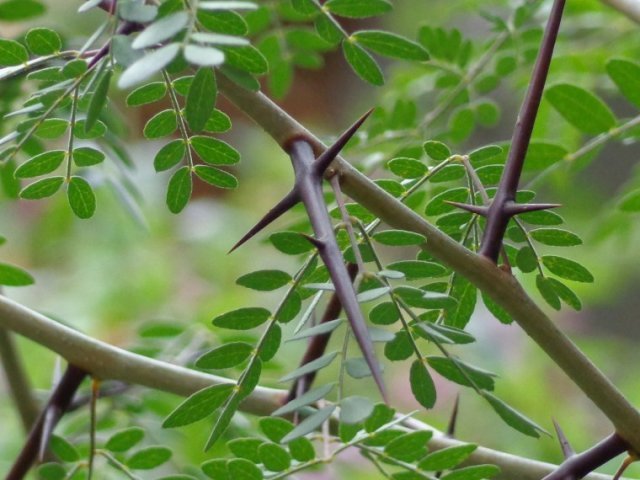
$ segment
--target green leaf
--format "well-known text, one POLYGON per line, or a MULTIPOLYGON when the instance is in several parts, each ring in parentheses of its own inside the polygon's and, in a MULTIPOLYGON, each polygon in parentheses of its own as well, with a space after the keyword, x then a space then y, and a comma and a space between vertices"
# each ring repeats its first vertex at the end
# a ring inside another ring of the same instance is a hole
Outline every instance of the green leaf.
POLYGON ((176 43, 170 43, 144 56, 129 66, 120 77, 118 84, 119 88, 124 89, 129 88, 147 79, 167 66, 178 54, 180 50, 180 44, 176 43))
POLYGON ((76 122, 74 126, 73 131, 74 136, 78 139, 92 139, 104 136, 107 131, 107 127, 102 121, 98 120, 94 124, 91 129, 87 130, 85 124, 86 126, 86 121, 84 119, 76 122))
POLYGON ((581 245, 582 241, 579 236, 567 230, 550 228, 538 228, 540 229, 531 230, 529 233, 534 239, 541 243, 553 246, 572 246, 581 245))
POLYGON ((225 54, 219 49, 211 47, 205 47, 197 45, 186 45, 184 52, 184 58, 190 63, 211 69, 210 67, 218 66, 223 64, 225 60, 225 54))
MULTIPOLYGON (((393 10, 393 5, 386 0, 330 0, 322 6, 331 13, 339 16, 351 18, 364 18, 378 16, 393 10)), ((314 13, 314 11, 310 11, 306 13, 314 13)))
POLYGON ((294 10, 299 13, 306 16, 315 14, 319 11, 317 7, 312 0, 291 0, 291 4, 294 10))
POLYGON ((59 463, 45 463, 38 466, 37 470, 37 474, 39 479, 48 480, 65 480, 67 476, 67 472, 63 466, 59 463))
POLYGON ((291 276, 285 272, 277 270, 260 270, 244 275, 237 279, 236 283, 247 288, 262 291, 271 291, 283 287, 292 281, 291 276))
POLYGON ((342 48, 344 56, 346 60, 358 76, 369 83, 376 86, 380 86, 384 84, 384 76, 379 66, 369 53, 368 53, 362 48, 351 41, 345 39, 342 43, 342 48))
POLYGON ((62 42, 60 36, 53 30, 46 28, 33 28, 28 31, 25 37, 26 45, 33 54, 42 56, 49 55, 59 52, 62 47, 62 42))
POLYGON ((161 148, 156 155, 154 159, 154 167, 157 172, 165 171, 173 167, 182 161, 186 153, 186 145, 183 139, 178 139, 170 142, 161 148))
POLYGON ((254 463, 260 463, 260 460, 258 452, 258 448, 265 443, 263 440, 256 438, 237 438, 227 443, 227 446, 232 453, 237 457, 247 459, 254 463))
POLYGON ((410 380, 411 390, 415 398, 424 408, 429 409, 433 408, 436 398, 436 390, 432 378, 422 360, 414 360, 410 369, 410 380))
POLYGON ((261 75, 267 73, 269 68, 267 61, 260 51, 251 45, 246 45, 242 46, 220 46, 221 50, 224 52, 225 60, 225 64, 242 71, 255 75, 261 75))
POLYGON ((329 405, 320 409, 311 415, 307 417, 301 422, 290 432, 282 438, 281 443, 287 443, 304 436, 318 429, 323 423, 329 419, 336 407, 335 405, 329 405))
POLYGON ((468 200, 469 192, 467 188, 460 187, 447 190, 433 197, 427 204, 425 211, 426 216, 437 216, 451 211, 455 209, 455 207, 446 202, 459 202, 463 203, 468 200))
POLYGON ((407 280, 413 280, 425 278, 433 278, 445 275, 447 272, 446 268, 437 263, 417 260, 404 260, 396 262, 387 265, 386 269, 402 272, 407 280))
POLYGON ((377 325, 390 325, 396 322, 400 318, 400 314, 397 307, 391 302, 385 302, 377 305, 370 311, 369 316, 369 320, 373 323, 377 325))
POLYGON ((273 416, 279 416, 289 414, 303 407, 314 404, 320 400, 326 398, 333 389, 336 384, 327 384, 313 389, 292 400, 272 413, 273 416))
POLYGON ((5 39, 0 39, 0 66, 14 66, 23 64, 28 61, 29 55, 25 47, 16 41, 5 39))
POLYGON ((483 392, 483 396, 489 403, 499 416, 509 425, 515 429, 526 435, 534 437, 539 437, 539 432, 545 432, 542 428, 519 412, 514 409, 498 398, 488 392, 483 392))
POLYGON ((153 116, 146 124, 143 130, 143 135, 148 139, 154 139, 167 136, 173 133, 178 127, 176 114, 173 109, 166 109, 153 116))
POLYGON ((503 324, 510 324, 514 321, 509 314, 505 310, 492 300, 492 299, 482 291, 481 296, 484 304, 491 314, 503 324))
POLYGON ((205 451, 209 450, 221 437, 227 429, 241 402, 240 395, 236 394, 231 396, 218 416, 216 416, 216 420, 213 428, 205 445, 205 451))
POLYGON ((406 462, 413 462, 425 455, 427 450, 427 442, 432 438, 432 432, 428 431, 417 431, 404 434, 394 439, 385 446, 384 453, 390 457, 406 462))
MULTIPOLYGON (((271 360, 275 355, 280 347, 282 340, 282 329, 278 324, 272 323, 269 327, 267 332, 265 332, 261 347, 258 353, 260 359, 264 362, 271 360)), ((278 317, 278 321, 284 321, 279 318, 278 317)))
POLYGON ((74 163, 79 167, 86 167, 95 165, 103 162, 105 158, 105 154, 99 150, 91 147, 80 147, 74 149, 72 154, 74 163))
POLYGON ((283 253, 290 255, 297 255, 309 252, 315 248, 313 245, 298 232, 290 232, 286 231, 284 232, 277 232, 271 235, 269 239, 276 249, 283 253))
POLYGON ((395 413, 394 409, 382 403, 380 403, 375 405, 373 410, 369 417, 365 420, 364 425, 366 432, 371 433, 377 430, 393 420, 395 413))
POLYGON ((640 212, 640 190, 634 190, 624 196, 618 206, 619 209, 624 212, 631 213, 640 212))
POLYGON ((281 418, 271 417, 264 417, 259 420, 259 427, 268 439, 276 443, 280 443, 284 437, 294 429, 294 425, 289 421, 281 418))
POLYGON ((213 167, 200 165, 196 165, 193 170, 199 178, 207 183, 208 183, 219 188, 232 189, 236 188, 238 184, 236 177, 229 173, 213 167))
POLYGON ((240 159, 240 154, 232 147, 228 144, 213 137, 197 135, 190 138, 189 142, 200 158, 205 162, 212 165, 232 165, 238 163, 240 159))
POLYGON ((368 398, 360 396, 351 396, 341 400, 340 405, 340 422, 350 424, 358 424, 370 416, 374 408, 373 402, 368 398))
POLYGON ((21 21, 33 18, 42 14, 46 11, 46 7, 41 2, 33 0, 9 0, 0 3, 0 21, 21 21))
POLYGON ((437 161, 441 161, 445 160, 451 156, 451 152, 448 146, 441 142, 432 140, 424 143, 423 148, 428 156, 437 161))
POLYGON ((556 310, 560 310, 561 306, 560 299, 554 288, 551 284, 548 279, 538 274, 536 277, 536 285, 539 291, 544 299, 550 306, 556 310))
POLYGON ((65 64, 62 70, 62 73, 66 78, 71 79, 77 78, 84 74, 88 70, 88 65, 86 61, 82 59, 77 59, 69 61, 65 64))
POLYGON ((279 379, 279 382, 285 382, 297 379, 309 373, 314 372, 323 368, 329 365, 336 357, 338 352, 330 352, 317 359, 307 363, 298 368, 279 379))
POLYGON ((80 459, 80 455, 76 448, 72 444, 62 437, 54 434, 51 437, 49 445, 51 449, 55 456, 64 462, 75 462, 80 459))
POLYGON ((49 178, 41 179, 29 185, 20 191, 19 196, 24 199, 30 199, 32 200, 39 199, 51 196, 57 192, 64 182, 64 177, 51 177, 49 178))
POLYGON ((529 273, 535 271, 538 267, 538 258, 536 254, 532 248, 528 246, 523 246, 518 252, 516 258, 516 266, 524 273, 529 273))
POLYGON ((613 113, 605 103, 598 97, 592 93, 579 87, 568 84, 558 84, 547 89, 545 97, 560 114, 571 124, 583 132, 589 134, 598 134, 606 132, 616 125, 616 119, 613 113))
POLYGON ((543 264, 549 271, 558 276, 565 279, 580 282, 590 283, 594 281, 594 277, 585 267, 574 261, 562 257, 554 256, 543 256, 541 259, 543 264))
POLYGON ((41 123, 37 128, 35 132, 35 135, 41 138, 46 139, 54 139, 59 137, 64 134, 67 129, 69 125, 69 121, 57 118, 48 118, 41 123))
POLYGON ((96 207, 96 198, 92 188, 88 182, 83 177, 73 176, 69 181, 67 193, 67 198, 72 210, 76 216, 82 219, 88 219, 94 215, 96 207))
POLYGON ((384 353, 385 357, 391 361, 402 361, 411 357, 414 353, 412 340, 410 334, 405 330, 397 331, 393 339, 385 344, 384 353))
POLYGON ((166 447, 160 446, 150 446, 137 451, 126 462, 128 467, 135 470, 148 470, 153 469, 169 461, 172 455, 172 451, 166 447))
POLYGON ((392 246, 404 246, 421 245, 427 241, 423 235, 413 232, 401 230, 385 230, 387 231, 378 232, 373 235, 373 239, 382 244, 392 246))
POLYGON ((233 459, 228 461, 227 466, 230 478, 234 480, 263 480, 263 472, 253 463, 244 459, 233 459))
POLYGON ((535 225, 560 225, 564 223, 564 221, 562 217, 556 213, 551 211, 545 210, 538 211, 523 213, 517 217, 527 223, 535 225))
POLYGON ((215 459, 206 462, 201 465, 202 471, 210 478, 217 480, 231 480, 228 473, 227 464, 227 459, 215 459))
POLYGON ((495 374, 465 363, 461 361, 445 357, 433 356, 428 356, 427 360, 430 366, 443 377, 451 381, 467 387, 475 387, 486 390, 493 390, 495 385, 493 378, 495 374))
POLYGON ((160 100, 167 94, 167 85, 163 82, 153 82, 139 87, 130 93, 126 98, 126 102, 129 107, 135 107, 155 102, 160 100))
POLYGON ((44 152, 31 158, 25 162, 16 169, 14 174, 16 178, 27 178, 34 177, 50 173, 57 169, 62 163, 66 157, 66 151, 62 150, 51 150, 53 151, 44 152))
POLYGON ((107 101, 108 90, 110 85, 113 70, 107 70, 101 77, 91 98, 84 127, 85 132, 89 132, 93 128, 97 121, 99 116, 107 101))
POLYGON ((389 57, 409 60, 422 61, 429 60, 429 54, 423 47, 416 43, 396 34, 378 30, 367 30, 365 31, 359 31, 351 35, 351 39, 360 45, 381 55, 389 57))
POLYGON ((254 328, 261 325, 269 319, 271 315, 269 311, 263 308, 255 307, 251 307, 247 308, 243 308, 231 311, 217 317, 212 320, 213 325, 222 328, 237 330, 246 330, 254 328))
POLYGON ((336 45, 342 41, 343 35, 339 28, 335 25, 329 17, 325 15, 320 15, 315 18, 314 25, 318 34, 321 38, 327 42, 332 45, 336 45))
POLYGON ((4 263, 0 263, 0 285, 11 286, 17 287, 18 286, 25 286, 33 284, 35 281, 29 273, 22 269, 16 266, 4 263))
POLYGON ((217 87, 214 73, 211 68, 199 68, 189 88, 186 100, 185 111, 185 117, 192 132, 197 132, 203 130, 208 120, 213 113, 215 107, 217 94, 217 87))
POLYGON ((301 437, 289 442, 288 447, 292 457, 296 460, 300 462, 308 462, 312 460, 316 457, 316 454, 314 446, 312 442, 306 438, 301 437))
POLYGON ((177 170, 172 176, 169 182, 166 199, 166 203, 170 211, 175 214, 180 213, 186 206, 191 196, 193 184, 191 174, 189 167, 185 166, 177 170))
POLYGON ((236 386, 232 384, 220 384, 205 388, 191 395, 172 411, 162 424, 162 428, 175 428, 191 424, 209 416, 225 402, 236 386))
POLYGON ((548 282, 562 301, 577 311, 582 310, 582 303, 579 297, 568 287, 556 279, 552 278, 547 278, 548 282))
POLYGON ((291 464, 291 455, 282 447, 273 443, 265 443, 259 446, 258 452, 261 462, 267 470, 275 472, 280 472, 288 469, 291 464))
POLYGON ((395 158, 388 162, 387 167, 396 175, 402 178, 410 179, 422 177, 427 173, 428 169, 426 165, 418 160, 410 158, 400 157, 402 158, 395 158))
POLYGON ((225 132, 231 129, 232 124, 230 119, 228 115, 223 112, 219 110, 214 110, 214 111, 210 118, 207 121, 203 130, 207 132, 218 133, 225 132))
POLYGON ((430 471, 440 471, 452 469, 465 460, 477 449, 477 445, 470 444, 445 448, 431 453, 421 460, 418 466, 421 470, 430 471))
POLYGON ((546 142, 541 142, 533 141, 530 145, 525 158, 524 171, 536 171, 543 170, 563 160, 569 152, 562 146, 546 142))
POLYGON ((624 97, 637 107, 640 107, 640 65, 623 59, 612 59, 607 63, 606 68, 608 74, 620 91, 624 97))
POLYGON ((135 39, 132 43, 133 49, 141 49, 150 47, 170 39, 187 26, 189 20, 189 16, 186 11, 181 11, 163 17, 147 26, 135 39))
POLYGON ((220 346, 210 351, 199 357, 195 364, 196 367, 204 369, 221 369, 234 367, 240 364, 249 358, 254 349, 253 345, 243 342, 231 342, 220 346))
POLYGON ((475 128, 475 114, 469 107, 463 107, 456 110, 451 116, 449 120, 450 137, 455 142, 462 142, 471 136, 475 128))
POLYGON ((475 466, 465 467, 454 471, 442 477, 442 480, 479 480, 491 478, 500 473, 500 467, 493 465, 477 465, 475 466))

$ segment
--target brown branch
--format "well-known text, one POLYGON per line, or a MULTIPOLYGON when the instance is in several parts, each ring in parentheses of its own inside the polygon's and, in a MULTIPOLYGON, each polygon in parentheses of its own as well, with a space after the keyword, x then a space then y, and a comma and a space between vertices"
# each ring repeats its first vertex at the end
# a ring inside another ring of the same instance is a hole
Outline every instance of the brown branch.
POLYGON ((67 410, 77 390, 87 374, 84 370, 69 364, 63 376, 54 390, 33 427, 19 455, 7 476, 5 480, 19 480, 23 479, 36 459, 46 451, 50 437, 57 423, 67 410))

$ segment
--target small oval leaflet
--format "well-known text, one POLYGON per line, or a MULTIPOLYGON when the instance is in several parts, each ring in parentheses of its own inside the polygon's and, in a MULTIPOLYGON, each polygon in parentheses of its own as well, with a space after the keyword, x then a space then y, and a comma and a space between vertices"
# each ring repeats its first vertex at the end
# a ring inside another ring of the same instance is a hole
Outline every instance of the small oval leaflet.
POLYGON ((384 84, 384 76, 379 66, 370 54, 365 51, 364 49, 348 40, 343 40, 342 45, 343 53, 345 58, 354 71, 359 77, 375 86, 380 86, 384 84))
POLYGON ((287 443, 314 431, 328 419, 336 408, 336 405, 328 405, 306 418, 281 440, 282 443, 287 443))
POLYGON ((167 206, 172 213, 176 214, 181 212, 186 206, 191 196, 192 190, 192 179, 189 167, 185 166, 179 169, 174 173, 169 182, 166 199, 167 206))
POLYGON ((216 326, 229 329, 238 330, 246 330, 254 328, 263 324, 272 315, 269 311, 263 308, 257 307, 249 307, 235 310, 221 315, 213 319, 212 323, 216 326))
POLYGON ((186 146, 183 139, 178 139, 170 142, 160 149, 154 158, 154 167, 157 172, 165 171, 173 167, 182 161, 186 153, 186 146))
POLYGON ((379 232, 373 235, 373 239, 382 244, 392 246, 409 246, 420 245, 426 242, 426 238, 422 235, 417 233, 401 230, 387 230, 385 231, 379 232))
POLYGON ((232 189, 238 187, 238 181, 235 176, 223 170, 209 166, 196 165, 193 170, 199 178, 207 183, 220 188, 232 189))
POLYGON ((16 169, 14 175, 18 178, 28 178, 43 175, 54 171, 60 166, 66 157, 66 151, 62 150, 52 150, 35 156, 25 162, 16 169))
POLYGON ((73 176, 68 184, 67 197, 72 210, 78 218, 87 219, 94 215, 96 207, 96 200, 95 195, 91 186, 83 177, 73 176))
POLYGON ((20 198, 33 200, 51 196, 57 192, 64 182, 64 177, 58 176, 60 177, 52 177, 39 180, 29 185, 20 191, 20 198))
POLYGON ((243 342, 232 342, 220 346, 204 354, 196 361, 195 366, 199 368, 208 369, 221 369, 234 367, 249 358, 254 349, 253 345, 243 342))
POLYGON ((131 427, 119 431, 113 434, 107 441, 104 448, 113 452, 124 452, 132 448, 144 438, 145 433, 143 429, 138 427, 131 427))
POLYGON ((166 447, 160 446, 150 446, 137 451, 128 459, 127 464, 128 467, 135 470, 149 470, 157 467, 169 461, 172 456, 172 451, 166 447))
POLYGON ((60 51, 62 44, 60 37, 55 31, 47 28, 33 28, 28 31, 25 37, 25 40, 29 49, 33 53, 37 55, 49 55, 60 51))
POLYGON ((291 455, 282 447, 273 443, 263 443, 258 449, 258 454, 262 464, 270 471, 279 472, 286 470, 291 466, 291 455))
POLYGON ((432 378, 423 362, 419 360, 414 360, 410 369, 410 380, 411 390, 416 400, 425 408, 430 409, 434 406, 436 398, 436 390, 432 378))
POLYGON ((430 57, 428 53, 422 46, 399 35, 381 30, 367 30, 354 33, 351 37, 358 44, 381 55, 394 58, 418 61, 428 61, 430 57))
POLYGON ((236 385, 230 384, 222 384, 208 387, 195 393, 182 402, 163 422, 163 428, 172 428, 184 426, 195 422, 207 417, 211 414, 225 402, 236 385))
POLYGON ((28 272, 16 266, 4 263, 0 263, 0 285, 11 286, 17 287, 18 286, 25 286, 33 284, 35 280, 28 272))

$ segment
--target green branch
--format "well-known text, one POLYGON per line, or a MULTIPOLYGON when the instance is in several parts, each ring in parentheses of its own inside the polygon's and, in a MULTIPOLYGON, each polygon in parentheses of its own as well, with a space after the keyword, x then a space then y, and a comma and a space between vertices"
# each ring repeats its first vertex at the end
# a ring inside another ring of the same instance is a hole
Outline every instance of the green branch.
MULTIPOLYGON (((514 277, 498 268, 490 261, 471 252, 440 231, 415 212, 381 189, 339 156, 332 165, 341 178, 343 191, 392 227, 416 232, 426 237, 427 241, 422 248, 473 283, 503 308, 592 401, 612 423, 620 435, 627 440, 636 451, 640 451, 640 414, 614 385, 554 323, 528 295, 514 277)), ((245 90, 220 75, 219 86, 222 93, 248 115, 282 146, 294 138, 303 136, 314 148, 319 155, 327 148, 322 142, 262 93, 245 90)))

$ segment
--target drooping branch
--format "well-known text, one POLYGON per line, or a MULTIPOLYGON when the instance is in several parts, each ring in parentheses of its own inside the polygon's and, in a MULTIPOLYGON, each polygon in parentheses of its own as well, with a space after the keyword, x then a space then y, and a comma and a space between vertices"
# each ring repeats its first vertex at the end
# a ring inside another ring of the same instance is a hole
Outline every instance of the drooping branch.
POLYGON ((84 370, 70 364, 51 395, 34 425, 20 453, 8 474, 5 480, 22 480, 38 457, 42 458, 48 446, 49 441, 55 427, 68 408, 77 390, 87 374, 84 370))

